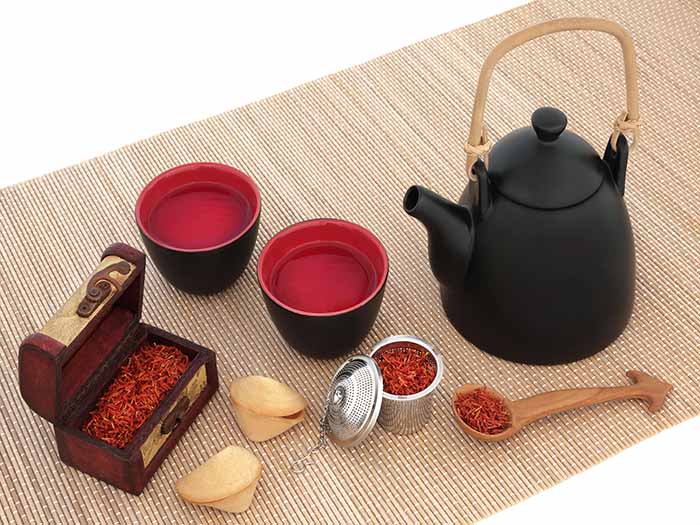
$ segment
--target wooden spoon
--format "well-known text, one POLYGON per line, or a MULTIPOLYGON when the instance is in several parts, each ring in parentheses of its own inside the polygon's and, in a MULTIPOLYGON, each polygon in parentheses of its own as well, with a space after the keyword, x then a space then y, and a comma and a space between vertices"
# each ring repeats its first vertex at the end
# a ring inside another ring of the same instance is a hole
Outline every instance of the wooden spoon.
POLYGON ((662 406, 668 394, 673 389, 671 385, 640 371, 630 370, 626 374, 634 384, 618 387, 586 388, 555 391, 543 393, 524 399, 511 401, 495 391, 482 385, 466 384, 458 389, 452 399, 452 409, 458 424, 466 434, 477 439, 491 442, 507 439, 531 422, 556 413, 614 400, 641 399, 647 402, 647 410, 651 413, 658 411, 662 406), (502 400, 510 413, 510 426, 501 433, 491 435, 480 432, 472 428, 463 421, 456 410, 455 402, 458 396, 478 388, 484 388, 486 392, 502 400))

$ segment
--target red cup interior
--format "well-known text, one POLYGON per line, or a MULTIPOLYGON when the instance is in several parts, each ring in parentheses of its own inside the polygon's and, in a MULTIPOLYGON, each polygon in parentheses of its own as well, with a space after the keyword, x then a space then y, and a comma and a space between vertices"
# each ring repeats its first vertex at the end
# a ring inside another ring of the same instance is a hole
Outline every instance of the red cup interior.
POLYGON ((297 224, 283 230, 271 239, 261 253, 258 264, 258 278, 265 294, 285 309, 304 315, 335 315, 356 309, 371 300, 382 289, 388 274, 388 257, 381 243, 371 232, 355 224, 340 220, 318 219, 297 224))
POLYGON ((260 193, 252 179, 234 167, 213 163, 194 163, 175 167, 157 176, 142 191, 136 203, 136 218, 141 231, 157 244, 178 251, 204 251, 218 248, 236 240, 252 227, 260 212, 260 193))

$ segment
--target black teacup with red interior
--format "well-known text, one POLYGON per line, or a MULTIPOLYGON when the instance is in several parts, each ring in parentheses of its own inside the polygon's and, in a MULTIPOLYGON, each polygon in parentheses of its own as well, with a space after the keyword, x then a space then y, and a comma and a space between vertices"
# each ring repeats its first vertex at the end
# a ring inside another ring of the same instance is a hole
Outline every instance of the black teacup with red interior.
POLYGON ((209 294, 219 292, 232 284, 245 268, 253 251, 257 235, 261 203, 260 192, 251 178, 233 167, 214 163, 193 163, 175 167, 157 176, 143 189, 136 203, 136 220, 149 255, 163 276, 176 287, 186 292, 197 294, 209 294))
POLYGON ((296 224, 281 231, 270 240, 260 255, 258 263, 258 278, 268 310, 274 323, 283 337, 293 348, 309 356, 328 358, 344 354, 355 348, 367 335, 378 315, 388 274, 388 259, 386 251, 377 237, 363 227, 345 221, 329 219, 317 219, 296 224))

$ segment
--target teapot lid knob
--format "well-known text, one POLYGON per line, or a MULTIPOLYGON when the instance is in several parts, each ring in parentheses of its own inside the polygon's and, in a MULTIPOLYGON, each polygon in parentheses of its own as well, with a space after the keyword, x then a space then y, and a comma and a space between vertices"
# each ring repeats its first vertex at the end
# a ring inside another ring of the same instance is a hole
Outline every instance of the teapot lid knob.
POLYGON ((566 127, 567 123, 567 118, 565 114, 558 109, 551 107, 543 107, 538 109, 532 114, 531 121, 533 127, 539 140, 545 142, 551 142, 556 140, 566 127))

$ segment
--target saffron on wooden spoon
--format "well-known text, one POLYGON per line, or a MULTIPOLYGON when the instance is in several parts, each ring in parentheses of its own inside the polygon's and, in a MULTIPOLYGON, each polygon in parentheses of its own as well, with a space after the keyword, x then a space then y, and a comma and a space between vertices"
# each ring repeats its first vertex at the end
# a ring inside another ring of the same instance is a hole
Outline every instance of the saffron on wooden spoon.
POLYGON ((473 429, 481 433, 491 435, 499 434, 508 429, 511 423, 511 418, 510 413, 503 400, 490 394, 485 388, 481 387, 458 395, 454 402, 455 407, 461 420, 473 429))

